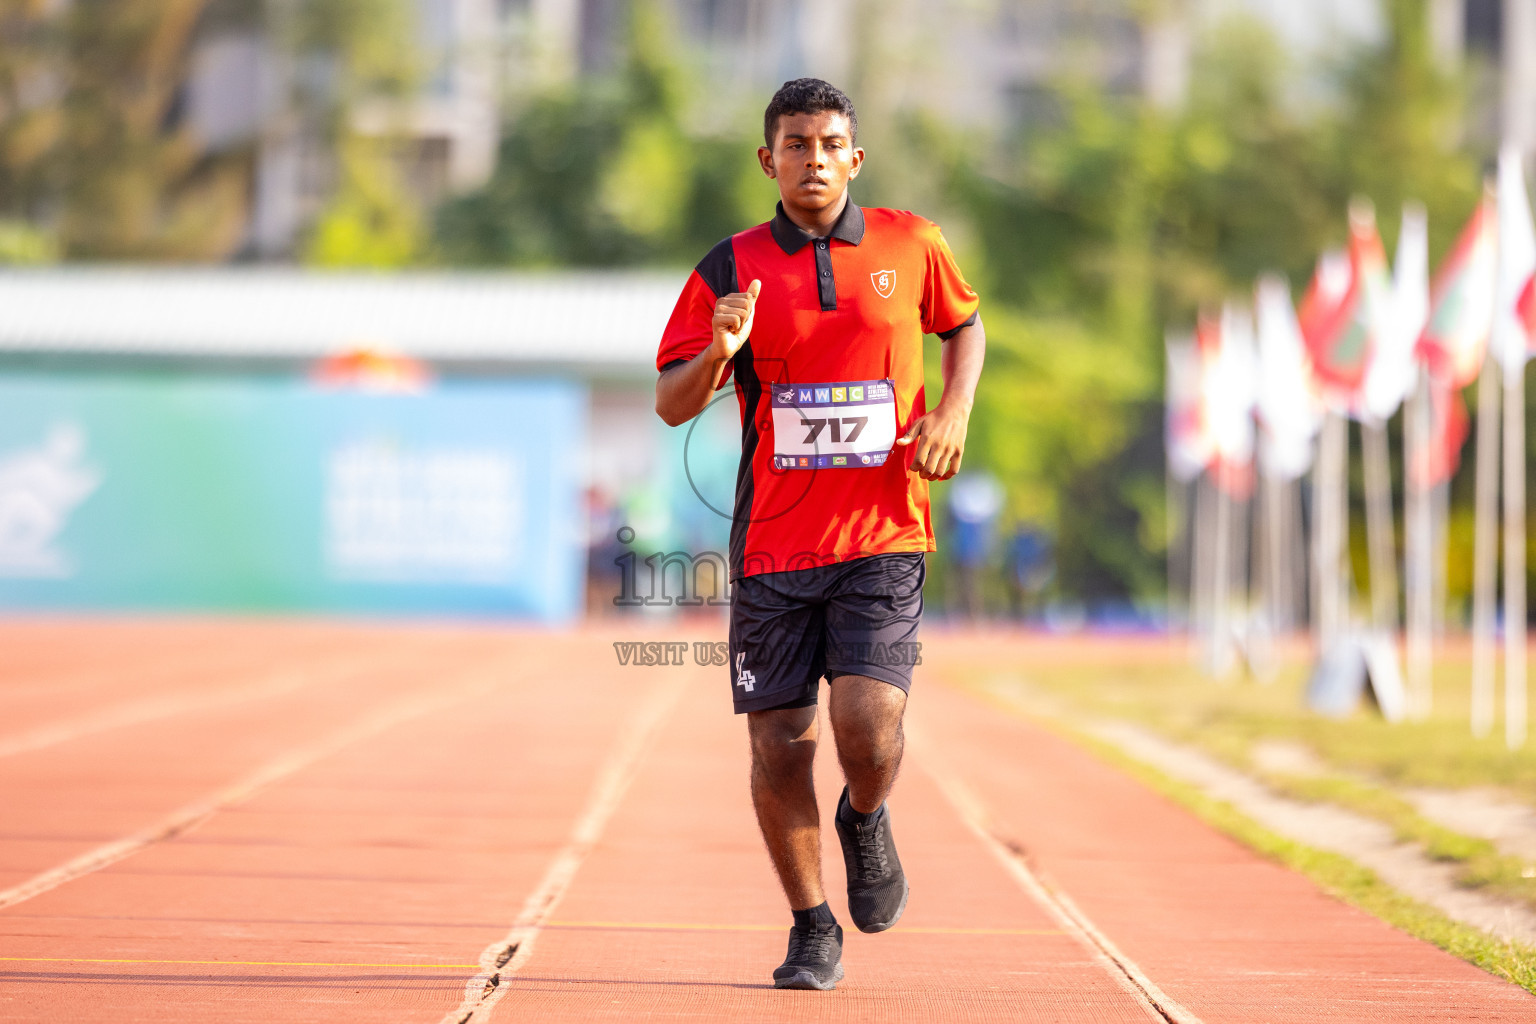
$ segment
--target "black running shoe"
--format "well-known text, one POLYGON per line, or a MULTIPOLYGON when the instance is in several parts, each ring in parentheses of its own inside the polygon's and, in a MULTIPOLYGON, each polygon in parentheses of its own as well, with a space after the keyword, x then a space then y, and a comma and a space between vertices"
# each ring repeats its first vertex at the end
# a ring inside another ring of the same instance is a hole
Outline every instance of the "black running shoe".
POLYGON ((850 825, 844 821, 842 811, 848 804, 848 792, 845 786, 839 801, 835 822, 844 856, 848 882, 848 905, 852 920, 861 931, 871 933, 886 930, 898 921, 907 904, 909 889, 894 843, 888 808, 884 803, 866 825, 850 825))
POLYGON ((841 956, 843 929, 835 922, 829 925, 814 925, 807 928, 791 927, 786 961, 772 973, 775 988, 830 990, 844 977, 841 956))

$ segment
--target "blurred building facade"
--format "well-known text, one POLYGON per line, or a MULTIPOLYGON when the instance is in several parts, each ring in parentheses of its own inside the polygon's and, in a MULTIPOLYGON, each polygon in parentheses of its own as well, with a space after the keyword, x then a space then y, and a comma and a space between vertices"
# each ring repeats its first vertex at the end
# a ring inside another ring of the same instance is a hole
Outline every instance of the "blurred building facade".
MULTIPOLYGON (((682 51, 696 56, 722 105, 764 93, 786 79, 809 73, 847 84, 874 112, 926 107, 969 121, 1019 131, 1052 114, 1051 86, 1070 77, 1171 108, 1184 98, 1193 44, 1202 32, 1237 15, 1268 25, 1287 49, 1302 60, 1325 55, 1346 43, 1379 39, 1386 29, 1380 0, 1007 0, 978 3, 955 0, 656 0, 682 51)), ((484 182, 494 168, 500 125, 520 95, 578 76, 601 75, 623 58, 633 0, 410 0, 423 72, 411 99, 359 105, 349 113, 355 130, 392 138, 411 189, 426 205, 484 182)), ((322 207, 333 179, 330 151, 296 108, 294 96, 316 81, 323 90, 326 71, 297 62, 272 40, 272 25, 213 21, 195 45, 184 110, 196 134, 213 150, 254 145, 257 155, 245 256, 266 259, 290 258, 303 231, 322 207)), ((1510 138, 1528 149, 1536 139, 1536 6, 1525 0, 1428 0, 1432 42, 1449 67, 1474 62, 1481 72, 1487 122, 1469 126, 1477 135, 1510 138)))
MULTIPOLYGON (((302 115, 300 96, 329 89, 330 68, 297 59, 273 37, 281 31, 272 19, 213 19, 194 47, 183 108, 193 131, 211 151, 254 146, 257 152, 246 254, 269 259, 291 257, 302 229, 318 214, 332 185, 331 153, 320 131, 302 115)), ((399 157, 413 192, 430 204, 447 193, 476 185, 488 177, 494 164, 504 89, 497 70, 507 13, 499 0, 411 0, 415 43, 421 67, 418 86, 408 101, 362 103, 349 111, 353 130, 398 139, 399 157)))

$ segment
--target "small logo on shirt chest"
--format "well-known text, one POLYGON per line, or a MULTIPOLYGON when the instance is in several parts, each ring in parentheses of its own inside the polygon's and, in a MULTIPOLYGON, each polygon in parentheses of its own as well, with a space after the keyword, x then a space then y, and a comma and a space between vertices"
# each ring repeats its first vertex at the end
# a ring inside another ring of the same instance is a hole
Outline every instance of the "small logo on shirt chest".
POLYGON ((896 272, 892 270, 881 270, 871 273, 871 279, 876 292, 883 298, 889 298, 894 290, 896 272))

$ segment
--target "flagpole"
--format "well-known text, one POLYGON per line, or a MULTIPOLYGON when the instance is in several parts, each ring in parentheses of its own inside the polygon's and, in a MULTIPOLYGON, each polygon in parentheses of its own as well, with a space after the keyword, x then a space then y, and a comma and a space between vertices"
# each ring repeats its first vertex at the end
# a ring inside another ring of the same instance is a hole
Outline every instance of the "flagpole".
POLYGON ((1422 372, 1405 409, 1405 438, 1404 471, 1407 677, 1410 699, 1416 709, 1428 707, 1428 694, 1432 685, 1433 632, 1432 531, 1432 501, 1429 478, 1429 380, 1422 372))
POLYGON ((1278 637, 1288 631, 1290 623, 1289 611, 1286 605, 1286 587, 1284 581, 1288 571, 1284 547, 1284 530, 1283 493, 1288 484, 1275 473, 1267 473, 1262 477, 1264 577, 1270 632, 1278 637))
POLYGON ((1230 588, 1232 580, 1232 500, 1223 482, 1227 468, 1219 463, 1213 484, 1215 503, 1214 555, 1212 559, 1213 582, 1209 642, 1207 653, 1207 672, 1218 678, 1225 675, 1229 668, 1229 645, 1231 630, 1229 619, 1230 588))
MULTIPOLYGON (((1248 494, 1238 505, 1238 519, 1236 575, 1240 577, 1237 590, 1241 597, 1241 634, 1247 667, 1255 679, 1269 679, 1272 667, 1270 639, 1271 632, 1264 608, 1263 578, 1260 572, 1263 548, 1262 524, 1262 482, 1255 478, 1248 494)), ((1253 471, 1256 478, 1259 473, 1256 459, 1253 471)))
POLYGON ((1390 455, 1385 423, 1362 419, 1361 427, 1364 480, 1366 491, 1368 543, 1370 565, 1373 624, 1378 631, 1390 635, 1395 633, 1397 621, 1398 585, 1395 561, 1395 533, 1392 507, 1390 455))
POLYGON ((1352 518, 1350 504, 1350 469, 1349 419, 1341 415, 1338 426, 1338 446, 1335 481, 1336 533, 1336 554, 1332 562, 1335 567, 1336 603, 1336 636, 1347 636, 1352 632, 1354 587, 1351 539, 1352 518))
POLYGON ((1211 564, 1214 518, 1212 504, 1214 497, 1210 469, 1197 475, 1194 481, 1195 499, 1191 540, 1191 591, 1192 597, 1190 643, 1191 661, 1204 667, 1211 626, 1212 569, 1211 564))
POLYGON ((1307 549, 1304 498, 1300 477, 1287 483, 1284 506, 1286 528, 1284 540, 1286 555, 1282 563, 1285 567, 1287 623, 1289 633, 1303 621, 1301 615, 1311 575, 1304 556, 1307 549))
POLYGON ((1310 537, 1312 558, 1309 607, 1314 646, 1317 656, 1321 657, 1330 638, 1328 618, 1332 608, 1323 582, 1327 575, 1324 568, 1326 559, 1325 550, 1328 533, 1328 488, 1327 484, 1331 425, 1332 417, 1330 413, 1325 416, 1320 432, 1317 455, 1312 467, 1310 537))
POLYGON ((1319 654, 1324 653, 1337 640, 1343 625, 1342 600, 1346 594, 1342 577, 1345 523, 1343 502, 1347 501, 1347 487, 1343 479, 1347 463, 1347 421, 1337 412, 1329 411, 1324 419, 1314 482, 1315 619, 1319 654))
POLYGON ((1184 526, 1184 487, 1175 477, 1171 455, 1165 462, 1165 504, 1166 594, 1168 627, 1170 632, 1187 628, 1188 605, 1187 588, 1183 587, 1182 553, 1186 532, 1184 526))
POLYGON ((1432 638, 1443 645, 1446 628, 1449 550, 1449 514, 1450 484, 1448 480, 1437 483, 1430 493, 1430 517, 1432 533, 1431 564, 1431 608, 1432 638))
MULTIPOLYGON (((1499 373, 1498 360, 1491 355, 1485 359, 1479 384, 1477 436, 1472 643, 1472 731, 1475 736, 1484 737, 1492 730, 1495 692, 1495 667, 1494 660, 1496 545, 1499 481, 1499 436, 1496 430, 1500 414, 1499 373)), ((1427 717, 1431 706, 1427 700, 1419 710, 1421 717, 1427 717)))
MULTIPOLYGON (((1504 422, 1505 692, 1505 734, 1510 750, 1524 745, 1527 729, 1526 648, 1524 368, 1531 345, 1533 329, 1531 310, 1526 307, 1536 275, 1536 230, 1533 226, 1522 153, 1531 140, 1508 131, 1499 161, 1497 196, 1499 220, 1499 249, 1491 343, 1504 375, 1504 422)), ((1524 21, 1506 23, 1506 43, 1524 43, 1536 38, 1536 19, 1525 4, 1506 4, 1506 11, 1522 10, 1524 21)))
POLYGON ((1520 366, 1506 368, 1504 381, 1504 527, 1505 679, 1505 726, 1507 746, 1512 750, 1521 747, 1526 740, 1527 721, 1525 529, 1525 503, 1524 368, 1522 359, 1520 366))

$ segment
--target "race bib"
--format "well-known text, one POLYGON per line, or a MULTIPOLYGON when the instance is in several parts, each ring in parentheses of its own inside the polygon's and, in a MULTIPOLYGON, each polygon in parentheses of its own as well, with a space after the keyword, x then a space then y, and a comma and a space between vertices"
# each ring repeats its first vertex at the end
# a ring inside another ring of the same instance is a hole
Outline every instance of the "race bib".
POLYGON ((779 469, 814 469, 878 467, 885 463, 897 438, 894 383, 890 379, 822 384, 776 384, 772 386, 772 411, 775 442, 774 463, 779 469))

